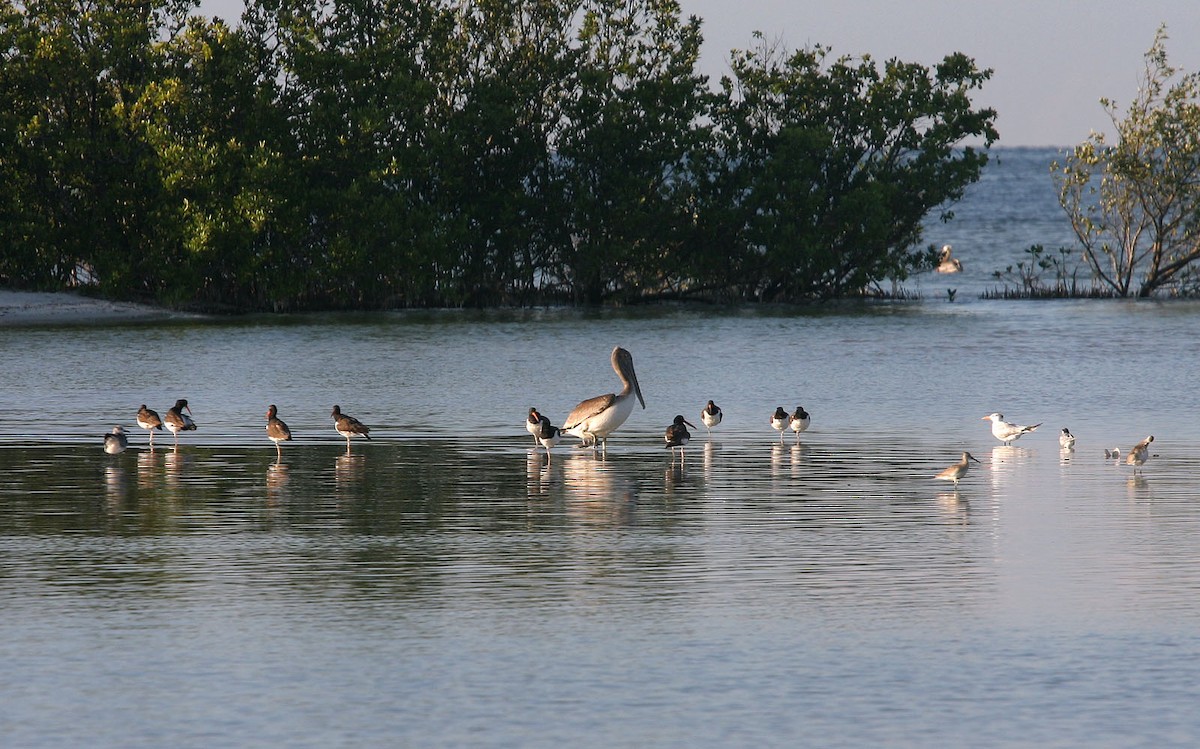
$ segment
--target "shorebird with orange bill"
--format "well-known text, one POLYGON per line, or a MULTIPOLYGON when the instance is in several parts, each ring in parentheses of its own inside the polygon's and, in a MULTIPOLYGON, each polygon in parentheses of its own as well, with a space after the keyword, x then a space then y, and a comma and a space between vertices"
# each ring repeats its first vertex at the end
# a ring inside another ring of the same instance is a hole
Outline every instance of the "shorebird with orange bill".
POLYGON ((705 425, 708 432, 709 439, 711 440, 711 429, 721 423, 723 416, 722 410, 715 404, 713 400, 709 400, 701 413, 701 422, 705 425))
POLYGON ((791 414, 789 421, 790 428, 795 434, 795 442, 799 445, 799 435, 808 429, 811 423, 811 416, 802 406, 798 406, 793 414, 791 414))
POLYGON ((176 449, 178 445, 178 433, 182 431, 194 431, 198 427, 190 416, 191 412, 186 399, 179 399, 167 412, 163 420, 166 429, 173 433, 176 449))
POLYGON ((369 435, 370 428, 355 418, 342 413, 339 405, 334 405, 331 412, 331 416, 335 423, 335 429, 338 433, 346 438, 347 444, 347 454, 350 454, 351 444, 351 438, 357 436, 361 436, 369 440, 371 439, 369 435))
POLYGON ((549 419, 542 417, 539 423, 539 432, 536 439, 545 448, 547 460, 547 467, 551 466, 551 449, 561 440, 562 430, 550 423, 549 419))
POLYGON ((578 437, 584 442, 581 446, 601 447, 606 452, 607 437, 624 423, 632 412, 635 398, 645 410, 645 405, 633 364, 632 355, 625 349, 618 346, 613 349, 611 356, 611 364, 623 386, 620 392, 593 397, 578 404, 563 422, 562 432, 578 437))
POLYGON ((690 440, 690 433, 687 428, 689 426, 696 428, 681 415, 677 415, 674 419, 671 425, 667 427, 664 435, 665 447, 672 450, 672 461, 674 461, 674 449, 678 446, 680 453, 680 460, 683 461, 684 457, 684 448, 690 440))
POLYGON ((535 407, 530 407, 525 426, 527 430, 533 437, 535 450, 539 443, 539 436, 543 428, 543 423, 549 423, 549 419, 539 413, 535 407))
POLYGON ((146 404, 142 404, 136 416, 136 420, 139 427, 148 430, 150 437, 150 447, 153 448, 154 430, 163 430, 163 423, 158 413, 153 410, 148 408, 146 404))
POLYGON ((1026 426, 1013 424, 1004 420, 1003 414, 996 412, 980 418, 983 420, 988 420, 992 421, 991 430, 993 435, 1007 445, 1040 427, 1042 423, 1026 426))
POLYGON ((771 417, 770 422, 772 428, 779 432, 780 438, 780 443, 783 444, 784 440, 784 430, 788 428, 790 421, 789 414, 781 407, 777 407, 771 417))
POLYGON ((266 427, 267 436, 276 444, 278 459, 282 457, 280 442, 285 441, 290 441, 292 437, 290 430, 286 423, 278 418, 278 411, 276 405, 270 404, 266 416, 267 420, 266 427))
POLYGON ((956 463, 942 470, 934 478, 939 480, 952 481, 956 489, 960 480, 965 476, 968 471, 970 461, 981 463, 969 453, 964 451, 960 460, 956 463))

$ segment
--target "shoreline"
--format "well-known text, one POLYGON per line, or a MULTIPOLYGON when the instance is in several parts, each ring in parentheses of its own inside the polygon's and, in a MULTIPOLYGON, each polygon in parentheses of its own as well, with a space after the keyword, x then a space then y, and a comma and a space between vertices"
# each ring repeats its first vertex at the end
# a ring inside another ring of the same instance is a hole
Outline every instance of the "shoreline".
POLYGON ((0 328, 10 327, 67 324, 99 324, 164 320, 178 318, 184 315, 163 308, 127 302, 118 302, 91 298, 68 292, 31 292, 0 289, 0 328))

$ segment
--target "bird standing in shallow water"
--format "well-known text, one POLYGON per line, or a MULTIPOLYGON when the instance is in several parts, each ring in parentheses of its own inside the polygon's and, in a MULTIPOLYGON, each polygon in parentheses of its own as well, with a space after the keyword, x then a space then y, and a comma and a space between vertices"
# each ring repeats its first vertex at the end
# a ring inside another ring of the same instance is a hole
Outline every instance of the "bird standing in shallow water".
POLYGON ((369 435, 370 428, 351 416, 342 413, 339 405, 334 405, 331 412, 331 416, 335 423, 335 429, 338 433, 346 438, 347 444, 347 454, 350 454, 351 444, 351 438, 355 436, 362 436, 369 440, 371 439, 369 435))
POLYGON ((783 444, 784 440, 783 432, 789 426, 789 417, 786 411, 781 407, 777 407, 770 420, 771 427, 778 431, 780 436, 780 443, 783 444))
POLYGON ((107 454, 118 454, 124 451, 128 445, 127 437, 121 425, 115 425, 110 433, 104 435, 104 449, 107 454))
POLYGON ((539 432, 536 438, 539 443, 545 448, 547 459, 547 468, 551 463, 551 450, 560 440, 562 432, 558 427, 554 426, 550 423, 549 419, 542 417, 539 423, 539 432))
POLYGON ((150 437, 150 447, 153 448, 153 444, 154 430, 163 430, 163 423, 157 412, 148 408, 146 404, 142 404, 137 414, 136 419, 139 427, 148 430, 150 437))
POLYGON ((963 452, 960 461, 944 469, 935 476, 935 479, 941 480, 952 481, 957 490, 959 480, 963 478, 968 471, 970 460, 979 463, 969 452, 963 452))
POLYGON ((1136 475, 1137 469, 1145 464, 1151 457, 1148 450, 1149 446, 1155 439, 1152 434, 1131 448, 1126 457, 1126 464, 1134 467, 1134 474, 1136 475))
POLYGON ((539 443, 539 435, 542 430, 542 422, 549 423, 548 419, 540 414, 535 407, 531 407, 526 422, 526 429, 533 437, 535 449, 539 443))
POLYGON ((634 396, 645 410, 645 405, 633 364, 632 354, 618 346, 613 349, 610 363, 624 386, 619 393, 602 395, 582 401, 572 411, 563 423, 562 431, 584 440, 582 446, 596 447, 602 445, 605 451, 608 436, 622 425, 633 411, 634 396))
POLYGON ((681 415, 677 415, 674 419, 671 425, 667 427, 664 436, 665 444, 666 448, 672 450, 672 461, 674 461, 674 448, 678 447, 680 450, 680 460, 683 461, 684 457, 684 447, 690 440, 690 433, 687 428, 689 426, 696 428, 681 415))
POLYGON ((283 441, 290 441, 292 437, 289 427, 277 416, 278 412, 276 405, 271 404, 266 414, 267 421, 266 426, 266 431, 268 436, 275 444, 277 448, 277 456, 281 459, 281 448, 279 443, 283 441))
POLYGON ((1041 423, 1028 426, 1017 425, 1004 421, 1004 415, 997 412, 981 418, 981 420, 988 420, 992 421, 991 430, 993 435, 1007 445, 1024 435, 1033 431, 1040 427, 1041 423))
POLYGON ((795 442, 799 445, 799 434, 807 430, 811 422, 811 417, 809 413, 804 410, 802 406, 798 406, 795 411, 790 417, 789 423, 792 430, 795 434, 795 442))
POLYGON ((1062 449, 1069 450, 1073 449, 1076 441, 1075 436, 1071 434, 1068 428, 1064 427, 1061 431, 1059 438, 1060 446, 1062 449))
POLYGON ((182 431, 195 431, 197 427, 190 415, 191 411, 186 399, 179 399, 167 412, 163 420, 166 429, 173 433, 176 449, 178 444, 178 433, 182 431))
POLYGON ((711 439, 711 428, 721 423, 723 416, 721 409, 715 405, 714 400, 709 400, 701 413, 701 422, 705 425, 708 432, 709 439, 711 439))
POLYGON ((957 273, 962 271, 962 264, 958 259, 952 257, 952 246, 946 243, 942 248, 939 254, 939 263, 936 269, 937 272, 946 274, 953 273, 957 273))

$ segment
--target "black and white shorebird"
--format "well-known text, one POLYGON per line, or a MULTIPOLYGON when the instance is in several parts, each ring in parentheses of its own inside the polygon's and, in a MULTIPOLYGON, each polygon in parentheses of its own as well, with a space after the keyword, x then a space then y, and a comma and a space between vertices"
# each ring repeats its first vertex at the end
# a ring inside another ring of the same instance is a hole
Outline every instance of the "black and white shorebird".
POLYGON ((536 437, 537 441, 545 448, 547 459, 547 467, 549 467, 551 460, 551 450, 560 440, 563 432, 557 427, 552 425, 548 419, 543 417, 539 423, 539 431, 536 437))
POLYGON ((792 413, 789 419, 789 425, 791 429, 795 434, 795 442, 799 445, 799 435, 808 429, 811 423, 811 415, 801 406, 797 406, 796 410, 792 413))
POLYGON ((351 442, 351 438, 357 436, 361 436, 369 440, 371 439, 369 435, 370 428, 365 425, 357 419, 342 413, 339 405, 334 405, 331 412, 331 416, 335 423, 335 428, 338 433, 346 438, 347 444, 347 453, 350 454, 351 442))
POLYGON ((577 405, 563 422, 562 431, 577 437, 583 441, 583 446, 602 447, 606 450, 607 438, 624 423, 632 412, 635 398, 645 410, 645 404, 634 368, 632 356, 629 351, 618 346, 613 349, 611 356, 611 364, 623 386, 619 393, 611 393, 587 399, 577 405))
POLYGON ((1059 438, 1060 449, 1069 450, 1075 449, 1074 448, 1076 440, 1075 436, 1071 433, 1067 427, 1063 427, 1060 433, 1059 438))
POLYGON ((722 410, 715 404, 713 400, 709 400, 701 413, 700 419, 708 431, 709 440, 711 437, 711 429, 721 423, 723 416, 722 410))
POLYGON ((150 438, 150 447, 153 448, 154 430, 163 430, 163 423, 158 413, 153 410, 148 408, 146 404, 142 404, 137 414, 136 419, 138 425, 142 428, 148 430, 150 438))
POLYGON ((779 432, 780 440, 781 445, 784 441, 784 430, 788 428, 790 419, 786 411, 781 407, 777 407, 770 420, 771 427, 779 432))
POLYGON ((1035 430, 1040 427, 1042 423, 1026 426, 1018 425, 1005 421, 1003 414, 996 412, 980 418, 983 420, 990 420, 992 434, 1006 445, 1035 430))
POLYGON ((290 441, 292 437, 290 430, 287 424, 278 417, 278 410, 275 404, 270 404, 266 413, 266 431, 268 436, 276 445, 278 459, 282 457, 280 442, 285 441, 290 441))
POLYGON ((173 432, 176 448, 178 444, 178 433, 182 431, 195 431, 197 427, 190 415, 191 411, 186 399, 178 399, 174 405, 169 409, 163 419, 163 423, 167 430, 173 432))
POLYGON ((674 449, 679 447, 680 460, 683 461, 684 457, 684 448, 690 440, 690 433, 687 428, 689 426, 696 428, 681 415, 677 415, 674 419, 671 425, 667 427, 664 435, 665 447, 672 450, 672 461, 674 461, 674 449))
POLYGON ((128 445, 128 440, 122 426, 116 424, 110 433, 104 435, 104 451, 109 454, 118 454, 124 451, 128 445))
POLYGON ((956 489, 960 480, 968 473, 969 462, 973 461, 979 463, 969 452, 963 452, 962 456, 958 462, 946 468, 937 474, 934 478, 940 480, 952 481, 956 489))
POLYGON ((525 424, 527 431, 532 435, 534 443, 535 449, 539 443, 539 436, 542 430, 542 422, 549 423, 549 419, 541 414, 535 407, 531 407, 525 424))
POLYGON ((1142 467, 1150 458, 1149 447, 1154 440, 1153 434, 1149 436, 1131 448, 1126 457, 1126 464, 1134 467, 1134 475, 1137 475, 1138 468, 1142 467))

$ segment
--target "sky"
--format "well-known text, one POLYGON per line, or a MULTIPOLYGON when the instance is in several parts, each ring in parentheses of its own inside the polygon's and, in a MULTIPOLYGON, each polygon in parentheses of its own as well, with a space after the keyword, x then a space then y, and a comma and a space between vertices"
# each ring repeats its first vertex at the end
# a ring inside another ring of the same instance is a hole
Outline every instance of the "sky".
MULTIPOLYGON (((1195 41, 1200 25, 1200 3, 1195 0, 1091 0, 1087 2, 1058 0, 813 0, 680 0, 684 16, 700 16, 705 40, 700 70, 715 80, 728 72, 729 49, 753 47, 755 30, 793 50, 819 44, 831 48, 834 57, 869 55, 879 63, 892 58, 931 66, 955 51, 972 57, 979 68, 992 68, 993 76, 974 96, 976 106, 996 109, 1000 146, 1070 146, 1083 142, 1093 130, 1112 135, 1112 124, 1099 99, 1110 98, 1122 107, 1135 97, 1144 69, 1144 57, 1160 24, 1167 24, 1169 63, 1188 72, 1200 71, 1200 42, 1195 41)), ((243 7, 241 0, 202 0, 201 12, 235 21, 243 7)))

